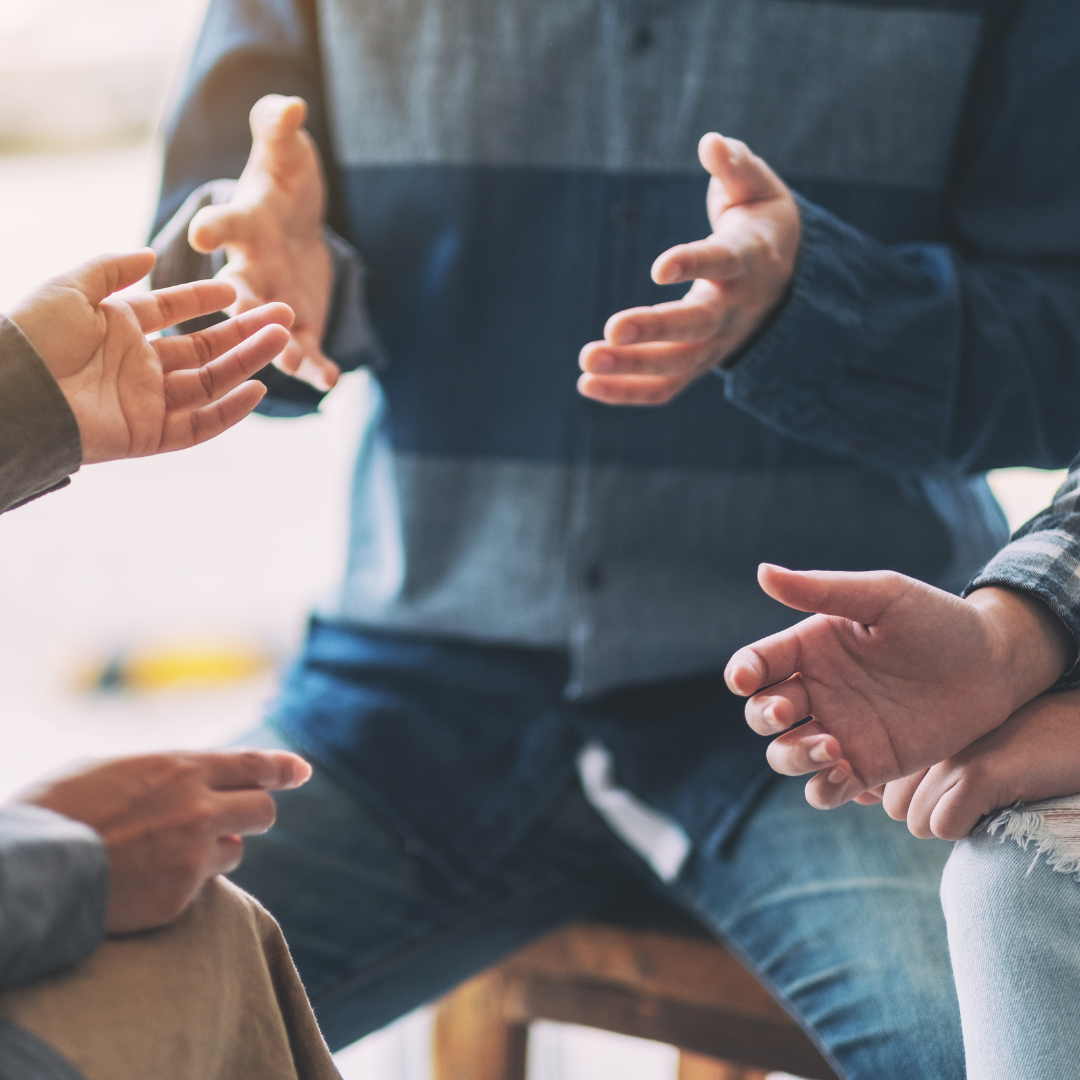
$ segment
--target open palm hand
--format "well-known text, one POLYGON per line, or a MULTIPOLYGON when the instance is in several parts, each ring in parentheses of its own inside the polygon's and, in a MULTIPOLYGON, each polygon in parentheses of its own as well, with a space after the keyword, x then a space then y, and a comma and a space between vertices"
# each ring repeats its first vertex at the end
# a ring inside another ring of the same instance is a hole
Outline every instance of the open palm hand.
POLYGON ((236 292, 225 282, 196 282, 154 292, 116 294, 145 276, 153 266, 154 252, 146 250, 123 255, 104 255, 50 281, 15 308, 10 315, 45 362, 74 413, 81 434, 84 464, 187 448, 213 437, 245 417, 265 394, 263 385, 246 381, 285 347, 293 312, 283 304, 270 304, 196 334, 148 340, 146 335, 230 305, 236 292))

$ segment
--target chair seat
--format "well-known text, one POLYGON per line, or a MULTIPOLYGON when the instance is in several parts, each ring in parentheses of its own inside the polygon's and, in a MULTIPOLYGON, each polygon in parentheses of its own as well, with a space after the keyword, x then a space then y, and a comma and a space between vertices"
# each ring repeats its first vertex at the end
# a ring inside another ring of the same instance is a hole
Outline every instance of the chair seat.
MULTIPOLYGON (((689 1053, 758 1070, 781 1070, 814 1080, 835 1080, 835 1072, 809 1037, 731 953, 701 930, 638 928, 604 923, 581 923, 565 927, 539 939, 458 989, 441 1003, 436 1018, 435 1063, 437 1080, 525 1080, 525 1059, 528 1025, 539 1019, 582 1025, 667 1043, 689 1053)), ((756 1075, 735 1071, 713 1076, 756 1075)), ((679 1074, 688 1080, 689 1069, 679 1074)))

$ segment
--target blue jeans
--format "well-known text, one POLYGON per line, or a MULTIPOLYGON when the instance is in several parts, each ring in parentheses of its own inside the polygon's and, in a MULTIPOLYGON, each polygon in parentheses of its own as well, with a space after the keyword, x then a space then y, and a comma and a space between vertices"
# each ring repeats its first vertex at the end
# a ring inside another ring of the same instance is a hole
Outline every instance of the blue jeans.
POLYGON ((942 897, 961 1008, 969 1080, 1060 1080, 1080 1074, 1080 1022, 1076 1016, 1080 995, 1080 884, 1071 875, 1052 870, 1044 857, 1036 859, 1034 849, 1023 850, 1016 842, 980 832, 958 843, 947 866, 942 885, 942 897))
MULTIPOLYGON (((803 800, 801 780, 780 780, 769 788, 734 838, 716 858, 692 854, 678 879, 667 887, 617 838, 572 783, 520 845, 481 881, 450 883, 327 770, 318 767, 308 786, 278 795, 278 825, 264 837, 252 838, 234 880, 257 896, 280 921, 331 1048, 340 1048, 428 1001, 550 928, 653 894, 688 911, 742 955, 850 1080, 888 1077, 963 1080, 964 1070, 960 1024, 938 891, 950 845, 916 840, 878 809, 851 806, 826 814, 811 809, 803 800)), ((286 745, 274 729, 266 728, 243 741, 250 745, 286 745)))

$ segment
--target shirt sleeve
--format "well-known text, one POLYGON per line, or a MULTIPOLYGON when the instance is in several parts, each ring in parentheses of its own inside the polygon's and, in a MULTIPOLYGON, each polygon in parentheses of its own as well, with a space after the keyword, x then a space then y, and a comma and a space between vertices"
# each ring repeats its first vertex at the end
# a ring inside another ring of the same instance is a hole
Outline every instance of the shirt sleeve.
POLYGON ((785 435, 882 470, 982 470, 1007 465, 1063 467, 1080 442, 1080 221, 1080 7, 1071 0, 1030 0, 1023 4, 996 4, 1009 15, 990 25, 955 145, 942 242, 890 246, 873 239, 807 200, 799 200, 804 234, 790 297, 771 324, 722 375, 729 400, 785 435))
POLYGON ((82 459, 81 438, 76 420, 62 392, 34 348, 14 323, 0 314, 0 513, 66 483, 68 476, 79 469, 82 459))
POLYGON ((107 854, 98 833, 85 825, 36 806, 13 804, 0 808, 0 990, 12 987, 79 961, 92 952, 103 939, 107 904, 107 854))
POLYGON ((963 595, 967 596, 976 589, 989 586, 1002 586, 1026 592, 1040 599, 1057 615, 1072 637, 1079 658, 1052 689, 1060 690, 1080 685, 1080 456, 1072 464, 1069 473, 1050 506, 1019 528, 1010 543, 997 554, 966 588, 963 595))

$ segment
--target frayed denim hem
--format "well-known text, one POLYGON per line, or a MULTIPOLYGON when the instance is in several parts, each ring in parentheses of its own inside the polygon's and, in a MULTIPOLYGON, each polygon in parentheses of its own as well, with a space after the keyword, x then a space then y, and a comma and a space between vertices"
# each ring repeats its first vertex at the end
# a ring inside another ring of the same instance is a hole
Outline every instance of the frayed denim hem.
POLYGON ((1080 795, 1070 795, 1027 805, 1019 803, 998 813, 981 826, 990 835, 1001 833, 1001 841, 1014 840, 1025 850, 1035 844, 1035 856, 1028 870, 1029 874, 1040 858, 1044 856, 1050 869, 1069 875, 1080 881, 1080 795))

